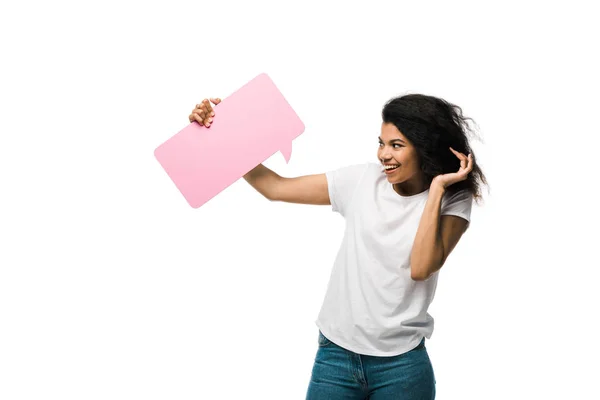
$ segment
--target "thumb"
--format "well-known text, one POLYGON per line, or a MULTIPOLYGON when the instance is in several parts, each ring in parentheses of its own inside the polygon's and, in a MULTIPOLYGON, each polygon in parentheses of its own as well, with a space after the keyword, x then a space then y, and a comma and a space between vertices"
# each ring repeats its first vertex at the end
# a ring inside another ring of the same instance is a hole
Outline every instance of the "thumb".
POLYGON ((219 98, 211 98, 211 100, 210 98, 211 102, 215 104, 215 105, 220 103, 221 101, 221 99, 219 98))

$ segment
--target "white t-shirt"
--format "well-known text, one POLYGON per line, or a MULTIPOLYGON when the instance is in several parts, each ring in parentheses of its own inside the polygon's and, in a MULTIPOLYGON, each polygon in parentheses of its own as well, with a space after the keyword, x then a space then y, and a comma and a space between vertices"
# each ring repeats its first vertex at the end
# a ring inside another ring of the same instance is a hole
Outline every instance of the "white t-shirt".
MULTIPOLYGON (((433 331, 434 321, 427 311, 434 297, 438 276, 437 272, 424 281, 413 281, 410 272, 410 255, 413 243, 430 190, 411 196, 400 196, 387 180, 380 164, 371 162, 346 167, 327 172, 328 188, 333 211, 341 214, 346 220, 345 232, 331 274, 325 297, 316 324, 324 336, 339 346, 359 354, 379 356, 392 356, 404 353, 416 347, 424 337, 430 338, 433 331)), ((469 222, 473 198, 468 191, 464 190, 452 195, 446 192, 441 202, 441 215, 458 215, 469 222)))

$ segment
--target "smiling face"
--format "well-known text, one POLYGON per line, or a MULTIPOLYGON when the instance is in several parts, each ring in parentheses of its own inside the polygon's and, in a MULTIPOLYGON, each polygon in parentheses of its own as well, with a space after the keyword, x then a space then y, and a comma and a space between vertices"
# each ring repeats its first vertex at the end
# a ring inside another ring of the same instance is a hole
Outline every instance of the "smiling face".
POLYGON ((424 175, 420 168, 420 161, 415 148, 402 134, 395 125, 388 123, 382 123, 381 132, 379 139, 379 148, 377 153, 378 159, 386 169, 381 173, 384 173, 390 183, 394 184, 394 188, 399 194, 406 195, 412 195, 421 192, 427 188, 424 182, 424 175))

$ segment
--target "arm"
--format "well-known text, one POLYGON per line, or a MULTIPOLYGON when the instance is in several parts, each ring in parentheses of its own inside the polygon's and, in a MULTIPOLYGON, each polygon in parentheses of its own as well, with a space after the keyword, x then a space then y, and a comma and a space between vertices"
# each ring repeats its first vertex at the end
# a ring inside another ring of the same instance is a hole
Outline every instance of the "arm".
MULTIPOLYGON (((318 174, 292 178, 285 178, 280 176, 260 163, 259 165, 244 175, 244 179, 260 193, 270 201, 279 201, 304 204, 331 205, 330 201, 327 178, 325 174, 318 174)), ((214 110, 208 99, 204 99, 201 104, 197 104, 189 118, 190 123, 195 121, 209 128, 212 122, 212 117, 215 115, 214 110)), ((209 99, 216 105, 220 103, 222 99, 216 98, 209 99)))
POLYGON ((261 164, 243 176, 244 179, 261 194, 270 201, 279 201, 291 203, 319 205, 330 205, 330 202, 327 179, 325 174, 317 174, 291 178, 281 177, 273 171, 261 164))
POLYGON ((424 280, 428 279, 430 275, 441 269, 450 253, 455 247, 465 230, 467 225, 467 221, 460 217, 448 215, 440 216, 441 210, 441 201, 445 191, 444 187, 437 185, 432 185, 429 195, 417 232, 411 253, 411 278, 414 280, 424 280))

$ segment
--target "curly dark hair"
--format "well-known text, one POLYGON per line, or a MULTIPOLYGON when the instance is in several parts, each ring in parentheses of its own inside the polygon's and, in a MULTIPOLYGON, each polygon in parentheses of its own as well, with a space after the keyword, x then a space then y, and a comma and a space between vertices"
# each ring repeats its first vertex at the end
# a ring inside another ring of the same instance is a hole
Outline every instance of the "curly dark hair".
POLYGON ((453 193, 467 188, 471 193, 478 204, 482 198, 481 190, 483 185, 488 185, 486 178, 478 165, 469 143, 469 137, 476 137, 475 133, 468 124, 468 120, 474 121, 470 118, 464 116, 461 108, 440 98, 421 94, 407 94, 388 100, 382 110, 382 119, 384 123, 392 123, 414 146, 421 161, 421 169, 425 174, 429 184, 436 175, 458 171, 460 167, 460 160, 450 151, 449 147, 466 155, 472 153, 473 163, 473 168, 466 180, 453 184, 447 190, 453 193))

